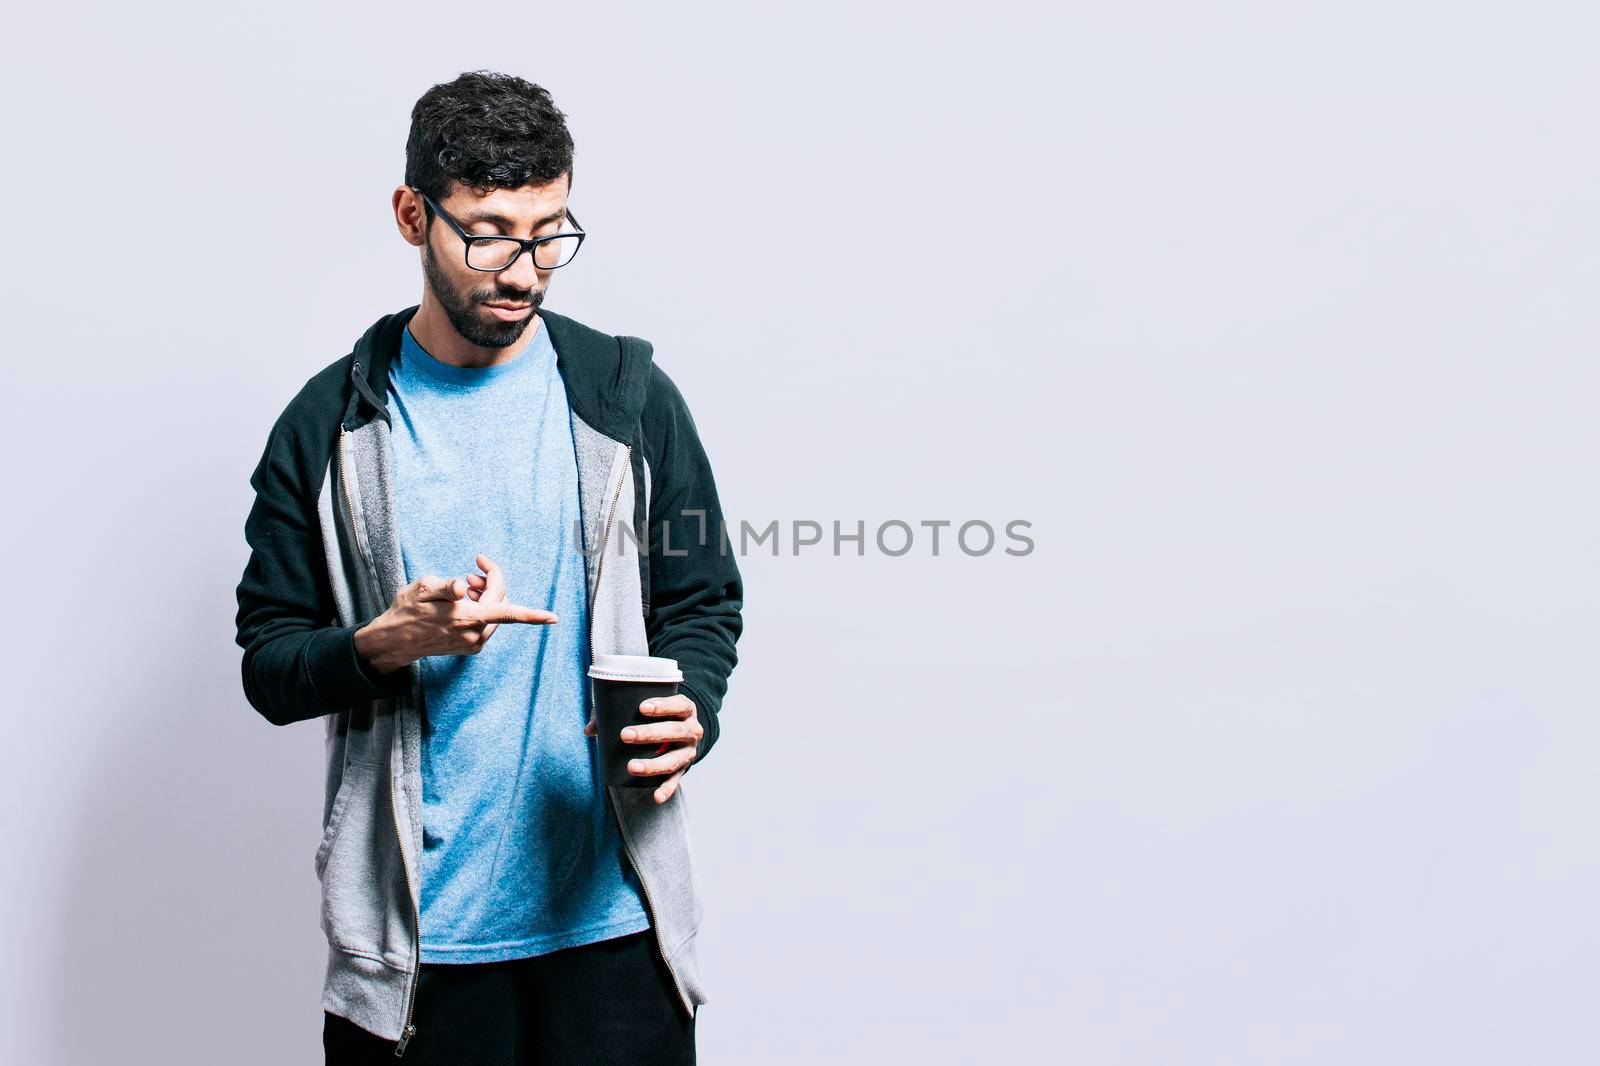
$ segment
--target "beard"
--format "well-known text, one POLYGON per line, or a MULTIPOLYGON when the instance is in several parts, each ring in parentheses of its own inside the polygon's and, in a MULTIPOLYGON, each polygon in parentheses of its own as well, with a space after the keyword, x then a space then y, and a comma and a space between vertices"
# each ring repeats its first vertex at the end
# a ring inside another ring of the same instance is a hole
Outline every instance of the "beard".
POLYGON ((434 258, 431 244, 424 244, 424 271, 427 284, 455 330, 468 342, 484 349, 503 349, 514 344, 530 324, 535 322, 545 294, 544 289, 512 290, 497 287, 483 292, 472 291, 462 295, 457 293, 450 280, 434 258), (531 311, 521 320, 508 323, 485 317, 479 306, 490 301, 533 305, 531 311))

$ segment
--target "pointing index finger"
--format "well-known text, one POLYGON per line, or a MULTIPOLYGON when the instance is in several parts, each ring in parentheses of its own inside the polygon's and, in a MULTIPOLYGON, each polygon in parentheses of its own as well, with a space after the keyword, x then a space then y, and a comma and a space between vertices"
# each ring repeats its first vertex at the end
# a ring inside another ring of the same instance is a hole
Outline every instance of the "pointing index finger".
POLYGON ((520 605, 507 600, 485 605, 480 601, 474 608, 473 614, 483 622, 502 623, 552 624, 558 621, 557 615, 549 611, 520 605))

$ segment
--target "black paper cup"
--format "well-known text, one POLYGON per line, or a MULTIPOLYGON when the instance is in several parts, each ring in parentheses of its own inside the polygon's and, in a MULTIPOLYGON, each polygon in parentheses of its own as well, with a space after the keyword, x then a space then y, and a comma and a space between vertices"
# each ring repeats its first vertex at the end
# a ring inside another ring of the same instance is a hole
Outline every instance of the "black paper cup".
POLYGON ((676 720, 668 717, 645 715, 638 706, 647 699, 676 695, 682 676, 676 660, 648 656, 596 655, 588 672, 591 681, 602 772, 605 783, 612 786, 656 788, 670 775, 639 775, 629 772, 628 763, 633 758, 649 759, 665 753, 661 742, 629 744, 621 740, 621 730, 632 725, 645 725, 676 720))

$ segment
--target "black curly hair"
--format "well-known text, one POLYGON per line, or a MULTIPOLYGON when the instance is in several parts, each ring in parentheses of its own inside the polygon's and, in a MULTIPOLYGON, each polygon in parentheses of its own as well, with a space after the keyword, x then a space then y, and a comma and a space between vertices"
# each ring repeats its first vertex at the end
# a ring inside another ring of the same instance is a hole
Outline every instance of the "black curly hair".
POLYGON ((406 148, 405 183, 442 202, 454 181, 481 192, 530 184, 544 185, 566 174, 571 189, 574 143, 561 112, 546 89, 514 75, 478 70, 462 73, 452 81, 431 86, 414 105, 406 148))

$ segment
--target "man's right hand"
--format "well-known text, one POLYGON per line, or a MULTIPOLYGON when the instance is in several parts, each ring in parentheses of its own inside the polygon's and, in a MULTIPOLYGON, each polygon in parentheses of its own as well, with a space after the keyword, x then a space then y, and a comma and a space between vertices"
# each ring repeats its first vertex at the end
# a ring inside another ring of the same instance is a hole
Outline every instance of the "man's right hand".
POLYGON ((354 634, 356 650, 378 673, 389 673, 425 656, 477 654, 499 623, 552 624, 559 620, 552 612, 516 604, 503 597, 493 600, 494 586, 501 583, 497 566, 485 556, 479 556, 480 566, 487 561, 488 589, 479 588, 460 578, 420 577, 399 590, 391 607, 354 634))

